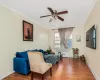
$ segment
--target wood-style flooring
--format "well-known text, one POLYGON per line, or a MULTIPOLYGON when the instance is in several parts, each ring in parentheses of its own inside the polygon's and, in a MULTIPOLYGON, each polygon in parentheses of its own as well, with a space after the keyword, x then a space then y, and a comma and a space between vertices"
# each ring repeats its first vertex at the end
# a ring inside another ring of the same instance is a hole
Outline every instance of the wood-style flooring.
MULTIPOLYGON (((65 58, 64 57, 61 61, 52 67, 52 77, 50 76, 49 71, 45 74, 44 79, 45 80, 96 80, 92 74, 88 67, 85 63, 83 63, 76 59, 73 59, 69 58, 71 59, 65 58)), ((27 75, 27 76, 16 73, 14 73, 4 79, 2 80, 31 80, 30 75, 31 74, 27 75)), ((41 76, 36 74, 35 76, 34 74, 34 80, 41 80, 41 76)))

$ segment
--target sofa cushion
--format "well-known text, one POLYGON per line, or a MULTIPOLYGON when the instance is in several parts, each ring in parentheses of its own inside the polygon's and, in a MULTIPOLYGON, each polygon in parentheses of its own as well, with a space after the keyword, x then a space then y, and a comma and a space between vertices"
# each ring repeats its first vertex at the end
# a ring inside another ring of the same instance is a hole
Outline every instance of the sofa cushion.
POLYGON ((23 52, 16 52, 16 57, 23 58, 27 58, 28 60, 28 56, 27 52, 29 51, 25 51, 23 52))
POLYGON ((38 50, 36 49, 32 50, 27 50, 30 52, 38 52, 38 50))
POLYGON ((40 49, 38 51, 42 53, 44 56, 46 52, 44 50, 40 49))

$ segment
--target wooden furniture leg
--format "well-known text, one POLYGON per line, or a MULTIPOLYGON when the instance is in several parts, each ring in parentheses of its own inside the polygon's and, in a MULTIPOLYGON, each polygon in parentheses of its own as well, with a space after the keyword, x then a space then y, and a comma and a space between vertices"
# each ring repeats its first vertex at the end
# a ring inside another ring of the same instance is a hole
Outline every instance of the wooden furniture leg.
POLYGON ((52 68, 50 68, 50 76, 52 76, 52 68))
POLYGON ((44 80, 44 73, 42 76, 42 80, 44 80))
POLYGON ((31 80, 33 80, 33 72, 31 72, 31 80))

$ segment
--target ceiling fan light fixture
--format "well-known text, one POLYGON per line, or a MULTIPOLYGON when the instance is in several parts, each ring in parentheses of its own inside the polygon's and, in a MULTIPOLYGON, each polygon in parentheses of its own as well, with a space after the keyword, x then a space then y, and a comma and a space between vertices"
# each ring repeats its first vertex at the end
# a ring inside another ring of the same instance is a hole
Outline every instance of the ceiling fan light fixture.
POLYGON ((55 20, 54 16, 53 18, 52 16, 49 21, 50 22, 53 20, 55 20))
POLYGON ((56 11, 58 10, 53 10, 53 9, 49 7, 47 8, 51 13, 51 15, 41 16, 40 17, 40 18, 47 17, 51 16, 53 18, 50 18, 49 22, 50 22, 55 19, 60 19, 58 20, 64 21, 64 19, 58 15, 69 13, 68 12, 67 10, 59 12, 56 11))

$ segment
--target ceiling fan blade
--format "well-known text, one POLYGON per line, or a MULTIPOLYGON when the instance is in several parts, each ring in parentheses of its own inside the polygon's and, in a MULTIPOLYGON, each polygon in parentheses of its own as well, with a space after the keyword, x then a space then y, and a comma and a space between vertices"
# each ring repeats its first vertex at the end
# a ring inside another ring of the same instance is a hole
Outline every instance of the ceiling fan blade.
POLYGON ((47 15, 45 16, 40 16, 40 18, 51 16, 52 15, 47 15))
POLYGON ((54 10, 53 12, 52 8, 48 7, 47 9, 51 12, 52 16, 54 14, 54 10))
POLYGON ((59 16, 57 16, 59 20, 64 21, 64 19, 59 16))
POLYGON ((67 11, 63 11, 61 12, 56 13, 59 15, 61 14, 65 14, 69 12, 67 11))

